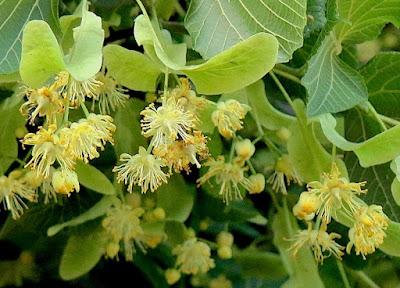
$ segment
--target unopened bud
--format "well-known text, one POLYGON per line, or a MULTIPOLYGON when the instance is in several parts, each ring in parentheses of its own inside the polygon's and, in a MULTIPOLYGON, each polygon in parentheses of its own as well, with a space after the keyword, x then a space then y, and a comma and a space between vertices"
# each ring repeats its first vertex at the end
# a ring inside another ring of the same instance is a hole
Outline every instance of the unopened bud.
POLYGON ((181 275, 179 271, 175 269, 169 269, 165 271, 165 277, 169 285, 172 285, 179 281, 181 275))
POLYGON ((226 246, 230 247, 233 245, 234 239, 233 235, 231 233, 223 231, 224 232, 220 232, 217 236, 217 244, 219 247, 226 246))
POLYGON ((249 182, 249 185, 248 190, 250 194, 257 194, 263 192, 265 188, 265 178, 263 174, 257 173, 259 174, 252 175, 248 178, 249 182))
POLYGON ((291 134, 290 130, 284 127, 283 127, 276 131, 277 138, 278 137, 281 141, 286 142, 288 141, 291 135, 291 134))
POLYGON ((235 145, 236 154, 241 158, 244 160, 248 160, 254 155, 255 151, 255 147, 253 143, 248 139, 244 139, 244 140, 237 142, 235 145))
POLYGON ((61 171, 55 171, 52 177, 52 184, 54 189, 57 193, 64 194, 68 194, 74 191, 79 192, 80 188, 78 179, 77 174, 73 171, 67 170, 63 170, 61 171))
POLYGON ((153 216, 155 220, 159 221, 164 220, 166 216, 165 211, 163 208, 159 207, 158 207, 152 211, 153 216))
POLYGON ((217 252, 219 257, 222 259, 231 259, 232 257, 232 251, 231 247, 227 246, 223 246, 223 247, 218 248, 217 252))

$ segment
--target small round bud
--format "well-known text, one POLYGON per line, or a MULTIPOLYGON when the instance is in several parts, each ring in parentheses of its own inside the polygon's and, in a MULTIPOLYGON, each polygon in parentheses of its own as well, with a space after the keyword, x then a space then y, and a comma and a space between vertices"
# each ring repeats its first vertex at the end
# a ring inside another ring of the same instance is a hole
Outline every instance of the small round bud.
POLYGON ((52 185, 56 193, 64 194, 68 194, 74 191, 74 190, 78 192, 79 192, 80 188, 78 179, 77 174, 73 171, 67 170, 63 170, 61 171, 56 171, 53 173, 52 180, 52 185))
POLYGON ((126 203, 134 209, 140 207, 141 207, 141 196, 137 193, 133 193, 126 195, 126 203))
POLYGON ((150 198, 146 198, 145 200, 144 198, 144 207, 150 209, 154 208, 156 204, 154 200, 150 198))
POLYGON ((223 246, 219 248, 218 248, 217 252, 219 257, 222 259, 231 259, 232 257, 232 251, 231 247, 227 246, 223 246))
POLYGON ((313 219, 315 215, 315 213, 318 209, 320 207, 321 203, 320 199, 316 196, 315 195, 308 192, 303 192, 300 196, 299 200, 293 208, 293 214, 299 219, 309 221, 313 219))
POLYGON ((286 142, 288 141, 291 135, 291 134, 290 130, 284 127, 283 127, 276 131, 277 138, 278 137, 281 141, 286 142))
POLYGON ((201 221, 199 225, 200 230, 204 231, 207 230, 210 224, 208 219, 205 219, 201 221))
POLYGON ((234 239, 233 235, 231 233, 223 231, 224 232, 220 232, 217 236, 217 244, 220 248, 221 247, 225 246, 230 247, 233 245, 234 239))
POLYGON ((196 237, 196 233, 195 232, 192 228, 188 228, 185 233, 186 238, 189 239, 194 238, 196 237))
POLYGON ((152 212, 153 216, 156 221, 160 221, 165 219, 166 215, 165 210, 163 208, 159 207, 155 208, 152 212))
POLYGON ((263 174, 257 173, 259 174, 252 175, 248 178, 249 182, 249 185, 248 190, 250 194, 257 194, 263 192, 265 188, 265 178, 263 174))
POLYGON ((172 285, 178 282, 181 276, 180 272, 178 270, 174 269, 167 269, 165 272, 165 276, 166 280, 169 285, 172 285))
POLYGON ((146 93, 145 97, 145 101, 148 103, 151 103, 156 101, 157 99, 157 95, 154 93, 146 93))
POLYGON ((255 152, 255 147, 253 143, 248 139, 243 139, 245 140, 240 141, 235 144, 235 150, 237 155, 244 160, 248 160, 252 157, 255 152))

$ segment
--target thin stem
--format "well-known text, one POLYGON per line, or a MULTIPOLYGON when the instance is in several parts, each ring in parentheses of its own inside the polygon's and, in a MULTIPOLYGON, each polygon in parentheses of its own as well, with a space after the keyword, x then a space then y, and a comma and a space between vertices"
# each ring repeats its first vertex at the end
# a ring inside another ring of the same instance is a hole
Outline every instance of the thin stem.
POLYGON ((337 265, 341 276, 344 284, 345 288, 351 288, 349 281, 344 268, 342 262, 341 262, 338 260, 336 260, 337 265))
POLYGON ((385 122, 391 125, 395 126, 400 124, 400 121, 394 119, 381 114, 378 114, 380 119, 385 122))
POLYGON ((165 71, 164 78, 164 95, 162 96, 166 97, 167 95, 168 89, 169 73, 167 66, 165 71))
POLYGON ((369 276, 362 271, 355 271, 354 273, 357 275, 362 282, 372 288, 380 288, 369 276))
POLYGON ((278 87, 281 92, 289 104, 293 109, 295 111, 294 105, 292 100, 291 99, 289 95, 281 83, 276 75, 271 70, 270 75, 272 79, 273 79, 275 83, 278 87))
POLYGON ((231 144, 231 146, 229 158, 229 163, 231 163, 233 159, 234 155, 235 147, 235 138, 234 138, 231 144))
POLYGON ((84 102, 81 102, 80 107, 81 105, 82 110, 83 110, 86 117, 86 118, 89 117, 90 113, 87 108, 84 102))
POLYGON ((253 175, 257 174, 257 173, 250 160, 246 160, 246 162, 248 166, 249 167, 251 172, 253 175))
POLYGON ((384 131, 388 130, 387 129, 386 125, 385 125, 380 116, 377 112, 373 106, 370 102, 367 102, 367 105, 369 109, 369 112, 371 112, 373 117, 374 117, 379 124, 383 130, 384 131))
POLYGON ((301 80, 297 77, 291 74, 281 70, 278 68, 274 68, 273 70, 276 74, 286 78, 287 79, 288 79, 298 84, 301 84, 301 80))
POLYGON ((178 86, 181 87, 182 87, 181 82, 178 76, 174 73, 172 73, 172 74, 174 78, 177 83, 178 86))
POLYGON ((176 0, 175 2, 175 6, 176 12, 177 12, 179 16, 184 17, 186 13, 186 12, 183 8, 179 2, 179 1, 176 0))
POLYGON ((282 154, 282 152, 278 149, 274 143, 265 136, 264 138, 263 136, 263 140, 266 145, 267 145, 270 150, 277 152, 277 153, 280 157, 282 154))
POLYGON ((332 154, 331 152, 332 158, 332 163, 335 163, 336 161, 336 150, 337 150, 335 145, 333 143, 332 150, 332 154))
POLYGON ((303 67, 299 68, 293 68, 283 64, 277 64, 274 69, 276 68, 280 70, 290 74, 297 77, 297 78, 301 78, 305 73, 305 69, 303 67))
POLYGON ((64 113, 63 122, 62 124, 64 124, 68 122, 69 116, 69 101, 67 101, 67 102, 64 113))

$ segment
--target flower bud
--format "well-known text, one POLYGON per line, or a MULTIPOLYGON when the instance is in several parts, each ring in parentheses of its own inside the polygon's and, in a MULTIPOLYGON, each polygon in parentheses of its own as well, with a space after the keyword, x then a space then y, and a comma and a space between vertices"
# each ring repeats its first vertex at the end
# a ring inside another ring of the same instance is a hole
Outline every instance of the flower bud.
POLYGON ((223 231, 224 232, 220 232, 217 236, 217 244, 220 248, 221 247, 225 246, 230 247, 233 245, 234 239, 233 235, 231 233, 223 231))
POLYGON ((141 196, 137 193, 131 193, 127 195, 126 196, 126 203, 134 209, 137 208, 141 207, 141 196))
POLYGON ((276 136, 283 142, 287 142, 289 139, 291 135, 291 134, 290 130, 284 127, 281 127, 280 129, 276 131, 276 136))
POLYGON ((231 247, 227 246, 223 246, 219 248, 218 248, 217 252, 219 257, 222 259, 231 259, 232 257, 232 251, 231 247))
POLYGON ((253 143, 248 139, 243 139, 245 140, 240 141, 235 144, 235 150, 237 155, 244 160, 248 160, 254 155, 255 151, 255 147, 253 143))
POLYGON ((259 174, 252 175, 248 178, 249 182, 249 185, 248 190, 250 194, 257 194, 263 192, 265 188, 265 178, 263 174, 257 173, 259 174))
POLYGON ((152 212, 153 216, 156 221, 160 221, 165 219, 166 216, 165 211, 163 208, 159 207, 155 208, 152 212))
POLYGON ((179 271, 175 269, 169 269, 165 271, 165 277, 169 285, 172 285, 179 281, 181 275, 179 271))
POLYGON ((313 219, 315 215, 315 213, 319 208, 321 204, 321 202, 319 198, 315 195, 311 193, 307 192, 303 192, 300 196, 299 200, 295 206, 293 208, 293 214, 299 219, 309 221, 313 219))
POLYGON ((80 188, 78 179, 77 175, 74 171, 66 170, 62 170, 60 171, 55 171, 52 177, 52 184, 54 189, 57 193, 64 194, 68 194, 74 191, 79 192, 80 188))

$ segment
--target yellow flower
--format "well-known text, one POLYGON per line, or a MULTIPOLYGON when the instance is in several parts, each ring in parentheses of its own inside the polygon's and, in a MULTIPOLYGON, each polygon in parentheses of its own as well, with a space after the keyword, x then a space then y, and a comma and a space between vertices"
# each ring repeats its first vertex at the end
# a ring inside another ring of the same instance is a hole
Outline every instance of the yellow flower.
POLYGON ((181 141, 175 141, 170 144, 165 144, 154 148, 153 152, 155 156, 156 156, 164 160, 164 161, 170 169, 170 172, 173 168, 173 170, 178 173, 184 169, 188 174, 190 171, 190 164, 194 164, 198 168, 202 167, 199 160, 205 160, 209 155, 207 144, 207 139, 202 133, 198 131, 194 131, 194 134, 189 136, 187 141, 179 140, 181 141))
POLYGON ((176 102, 174 98, 171 97, 167 99, 164 98, 161 107, 156 108, 153 103, 140 113, 144 116, 141 122, 144 137, 154 137, 152 140, 155 147, 165 144, 170 144, 179 138, 185 141, 189 141, 191 129, 195 126, 195 117, 190 111, 185 111, 183 107, 176 102))
POLYGON ((222 231, 217 236, 217 237, 216 241, 218 246, 221 247, 226 246, 230 247, 232 246, 234 242, 234 238, 232 234, 228 232, 222 231))
POLYGON ((289 250, 293 252, 293 256, 296 256, 299 251, 302 247, 306 246, 310 247, 313 252, 315 260, 319 263, 323 263, 324 259, 333 255, 339 259, 343 256, 343 251, 344 247, 340 246, 334 239, 338 239, 342 237, 338 233, 326 233, 326 225, 322 224, 319 230, 312 229, 312 225, 309 223, 308 229, 298 231, 296 235, 290 240, 294 242, 289 250))
POLYGON ((142 193, 146 193, 149 189, 153 192, 163 183, 167 183, 167 179, 168 175, 163 172, 162 169, 165 165, 163 161, 148 153, 145 148, 139 146, 139 153, 133 156, 125 153, 120 156, 120 161, 127 162, 113 168, 113 171, 118 173, 117 178, 119 182, 124 182, 128 187, 128 191, 132 193, 133 185, 137 185, 141 187, 142 193))
POLYGON ((318 214, 328 224, 331 220, 332 215, 337 209, 342 208, 350 214, 353 214, 360 206, 359 202, 355 196, 366 192, 367 191, 362 189, 366 182, 356 183, 351 183, 345 178, 341 176, 340 172, 335 164, 333 163, 331 173, 322 175, 322 183, 318 181, 312 182, 307 185, 308 189, 308 193, 312 194, 319 198, 321 204, 316 214, 318 214))
POLYGON ((180 272, 187 274, 191 274, 195 275, 199 273, 205 273, 209 270, 215 267, 214 261, 211 257, 211 251, 209 246, 203 242, 199 242, 196 238, 191 238, 193 239, 186 240, 183 244, 179 245, 173 249, 172 253, 177 256, 176 264, 180 272))
POLYGON ((116 257, 120 249, 119 243, 122 241, 126 261, 132 261, 134 252, 135 252, 134 241, 136 240, 144 234, 141 224, 140 218, 145 211, 141 208, 136 208, 134 209, 128 205, 122 204, 118 204, 109 209, 106 216, 102 221, 102 225, 106 232, 109 240, 106 249, 106 256, 110 258, 116 257))
POLYGON ((179 271, 175 269, 167 269, 165 272, 165 276, 166 280, 169 285, 172 285, 179 281, 181 275, 179 271))
POLYGON ((50 168, 55 162, 56 160, 60 165, 62 169, 69 169, 74 165, 74 161, 72 156, 66 153, 64 144, 60 141, 60 137, 55 133, 57 129, 56 125, 52 124, 46 129, 42 127, 37 133, 28 133, 22 141, 23 145, 34 145, 32 152, 32 156, 31 160, 27 163, 25 167, 30 167, 35 170, 36 170, 37 174, 41 175, 46 178, 49 176, 50 168))
POLYGON ((97 73, 96 79, 104 85, 99 86, 98 97, 94 99, 93 104, 94 105, 97 99, 99 107, 100 114, 109 114, 117 108, 124 105, 127 100, 129 99, 129 95, 126 94, 127 90, 119 86, 114 79, 102 73, 97 73))
POLYGON ((208 286, 210 288, 231 288, 233 287, 232 282, 223 275, 218 276, 218 277, 211 280, 208 286))
POLYGON ((299 219, 309 221, 313 219, 317 210, 321 207, 321 202, 319 198, 314 194, 307 192, 303 192, 300 196, 299 200, 293 208, 293 214, 299 219))
POLYGON ((214 124, 218 129, 220 134, 224 137, 228 139, 232 138, 235 132, 243 128, 243 120, 245 116, 250 109, 250 107, 246 105, 242 104, 235 100, 231 99, 224 102, 220 102, 217 104, 217 108, 212 114, 212 120, 214 124))
POLYGON ((0 201, 3 202, 5 209, 10 211, 14 219, 19 218, 23 212, 24 209, 27 208, 26 204, 24 203, 24 199, 31 202, 36 201, 36 194, 35 189, 24 183, 22 176, 22 172, 17 170, 10 173, 8 177, 4 176, 0 176, 0 201))
POLYGON ((74 191, 79 192, 80 188, 80 187, 77 175, 74 171, 68 170, 58 170, 53 173, 52 178, 52 185, 56 193, 62 194, 66 194, 68 195, 74 191))
POLYGON ((107 115, 103 115, 89 114, 88 119, 82 119, 76 123, 72 123, 71 128, 63 128, 60 133, 61 140, 67 147, 69 153, 74 157, 87 162, 92 159, 99 157, 98 148, 104 151, 104 147, 107 141, 113 144, 113 140, 112 136, 116 128, 112 122, 112 118, 107 115))
POLYGON ((64 111, 64 104, 57 90, 53 89, 53 87, 43 87, 38 89, 28 89, 26 95, 28 101, 23 104, 20 109, 21 113, 29 116, 31 125, 34 125, 34 122, 37 116, 41 117, 45 116, 47 121, 54 124, 56 121, 56 115, 64 111))
POLYGON ((272 189, 276 192, 280 192, 286 195, 287 193, 286 185, 290 185, 291 181, 300 185, 302 184, 300 177, 294 168, 288 155, 284 155, 278 159, 275 165, 275 170, 268 180, 268 183, 272 184, 272 189))
POLYGON ((388 228, 389 220, 382 210, 382 207, 377 205, 372 205, 370 206, 365 206, 358 209, 354 214, 355 221, 353 227, 349 231, 349 242, 346 249, 347 253, 349 253, 354 245, 357 256, 361 254, 364 259, 366 258, 365 256, 374 252, 376 248, 380 246, 383 242, 386 235, 385 230, 388 228))
POLYGON ((170 92, 170 97, 174 98, 186 111, 190 111, 193 113, 195 113, 205 107, 206 103, 207 100, 201 97, 196 96, 196 92, 191 89, 191 86, 188 79, 186 78, 180 78, 180 87, 178 87, 174 89, 170 92))
POLYGON ((211 178, 215 178, 215 182, 220 186, 219 195, 221 195, 225 203, 227 203, 232 200, 239 199, 243 199, 242 194, 240 188, 249 189, 249 183, 247 178, 245 178, 244 173, 247 169, 246 167, 242 167, 235 163, 225 163, 225 159, 224 156, 220 156, 216 159, 211 159, 204 165, 209 167, 208 171, 200 178, 198 180, 199 185, 202 185, 209 181, 211 178))
POLYGON ((99 88, 103 83, 95 79, 95 76, 88 79, 80 81, 75 79, 70 75, 66 72, 63 72, 58 75, 65 86, 62 89, 62 94, 64 98, 68 99, 72 107, 76 107, 85 101, 85 97, 96 99, 98 98, 99 88))

